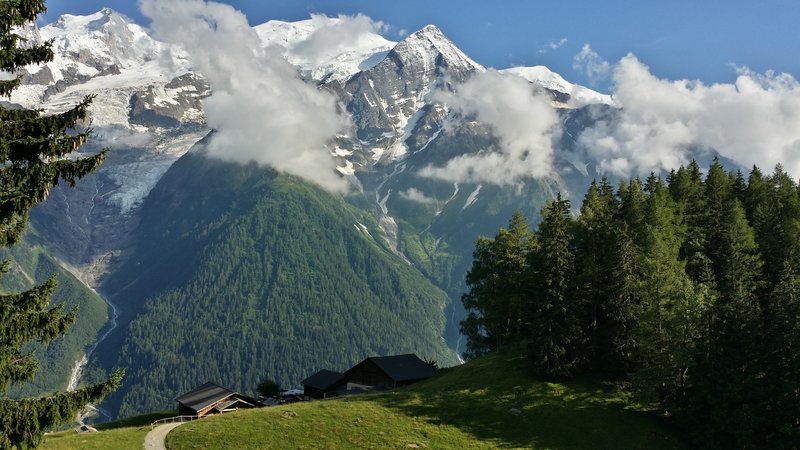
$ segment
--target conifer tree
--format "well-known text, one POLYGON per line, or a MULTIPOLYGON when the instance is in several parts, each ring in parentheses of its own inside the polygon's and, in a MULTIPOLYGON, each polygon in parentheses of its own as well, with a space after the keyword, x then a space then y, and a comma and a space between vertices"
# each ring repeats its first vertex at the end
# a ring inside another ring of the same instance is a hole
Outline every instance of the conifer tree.
POLYGON ((737 199, 730 197, 714 224, 718 227, 710 240, 716 248, 712 264, 718 284, 718 299, 708 307, 707 327, 697 348, 696 367, 686 399, 686 418, 693 423, 689 428, 695 433, 698 440, 713 448, 743 448, 753 441, 754 430, 761 417, 757 414, 760 380, 764 368, 758 365, 759 345, 758 339, 761 320, 761 311, 756 293, 760 276, 761 263, 752 230, 746 220, 743 208, 737 199))
POLYGON ((724 262, 721 245, 724 239, 725 227, 724 218, 731 204, 732 197, 732 190, 729 178, 719 160, 716 157, 710 167, 704 183, 704 206, 701 218, 703 222, 704 235, 704 245, 703 254, 707 257, 716 281, 720 280, 721 266, 724 262))
POLYGON ((796 269, 800 269, 800 195, 798 195, 798 186, 788 173, 778 164, 769 180, 773 195, 771 199, 775 212, 771 230, 766 231, 771 234, 762 237, 773 245, 765 253, 762 249, 765 266, 768 270, 766 275, 772 286, 778 283, 782 275, 782 270, 787 263, 796 269))
POLYGON ((645 213, 646 195, 643 189, 642 181, 638 178, 631 178, 628 183, 620 183, 617 191, 617 195, 619 199, 619 207, 617 215, 621 226, 632 240, 635 245, 640 246, 642 243, 642 239, 645 213))
MULTIPOLYGON (((49 190, 62 180, 72 187, 77 180, 94 170, 104 160, 104 152, 80 160, 66 157, 85 142, 91 130, 73 134, 69 131, 85 119, 92 98, 88 97, 67 112, 44 116, 40 110, 14 109, 0 106, 0 245, 7 247, 18 241, 27 223, 29 210, 47 197, 49 190)), ((24 346, 33 341, 46 342, 64 334, 75 318, 76 310, 65 313, 61 306, 49 307, 50 297, 55 287, 55 279, 51 278, 46 283, 24 292, 0 296, 0 392, 5 393, 11 383, 26 382, 36 373, 39 364, 24 346)), ((39 443, 45 430, 70 421, 88 403, 98 400, 117 387, 123 374, 119 371, 104 383, 36 399, 11 400, 4 396, 0 398, 0 448, 25 448, 35 446, 39 443)), ((46 10, 43 0, 6 0, 0 3, 0 70, 15 74, 28 65, 52 60, 51 43, 38 44, 24 41, 16 31, 35 20, 36 16, 46 10)), ((8 97, 21 83, 21 75, 14 79, 0 81, 0 95, 8 97)))
POLYGON ((531 308, 528 303, 531 290, 527 287, 529 283, 528 253, 535 244, 535 240, 530 231, 528 221, 520 211, 516 211, 510 220, 508 228, 501 228, 494 238, 480 237, 477 242, 472 267, 468 272, 466 279, 469 291, 463 295, 462 301, 469 314, 461 325, 461 330, 468 338, 468 357, 478 356, 512 341, 518 341, 529 331, 528 322, 531 308))
POLYGON ((708 282, 710 271, 708 259, 705 253, 705 197, 702 177, 698 163, 693 159, 688 166, 679 168, 668 180, 670 192, 676 204, 678 211, 683 219, 684 235, 679 258, 686 261, 687 271, 694 281, 708 282))
POLYGON ((638 292, 637 319, 633 332, 637 346, 637 367, 633 377, 641 392, 665 405, 670 404, 687 382, 693 355, 692 349, 698 337, 700 318, 703 306, 700 292, 685 272, 685 263, 678 258, 684 233, 681 227, 682 219, 666 187, 660 178, 651 174, 645 185, 647 196, 641 264, 643 269, 638 281, 638 292))
POLYGON ((576 300, 586 307, 585 320, 587 327, 587 358, 595 370, 607 374, 619 374, 625 358, 615 342, 626 333, 625 329, 624 312, 619 309, 624 305, 614 301, 614 271, 618 266, 615 216, 619 207, 613 189, 605 177, 599 185, 594 180, 585 196, 575 228, 576 276, 576 300))
POLYGON ((756 442, 765 448, 796 449, 796 443, 800 441, 800 319, 800 276, 791 265, 786 263, 778 284, 766 300, 763 315, 764 324, 759 341, 759 363, 763 370, 761 397, 758 414, 761 418, 760 425, 756 431, 756 442))
POLYGON ((584 339, 583 332, 580 325, 581 307, 575 300, 573 287, 574 273, 574 255, 571 246, 572 223, 569 200, 562 199, 559 193, 556 199, 548 204, 542 212, 542 221, 537 232, 538 248, 531 253, 533 270, 535 274, 534 284, 540 296, 536 302, 531 323, 531 333, 530 356, 534 366, 542 375, 551 378, 567 377, 573 375, 581 362, 580 352, 584 339))

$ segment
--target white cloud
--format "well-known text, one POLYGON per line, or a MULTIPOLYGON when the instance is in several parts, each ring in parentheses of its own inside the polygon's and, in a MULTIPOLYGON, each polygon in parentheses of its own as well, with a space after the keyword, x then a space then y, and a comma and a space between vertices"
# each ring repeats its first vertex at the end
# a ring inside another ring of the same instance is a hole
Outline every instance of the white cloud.
POLYGON ((438 90, 434 99, 444 102, 453 110, 467 116, 473 116, 480 122, 490 127, 500 142, 500 148, 486 150, 477 154, 462 155, 450 160, 442 167, 427 166, 420 171, 420 175, 455 182, 489 183, 499 185, 512 185, 527 177, 543 178, 552 174, 553 150, 553 140, 559 132, 559 118, 547 97, 536 93, 528 82, 520 77, 505 75, 491 69, 481 73, 477 73, 457 88, 456 94, 438 90))
POLYGON ((387 27, 383 22, 375 21, 363 14, 358 14, 354 16, 340 15, 334 21, 322 14, 310 14, 314 30, 307 38, 294 45, 292 49, 292 54, 311 63, 328 60, 333 57, 370 44, 374 38, 374 34, 387 31, 387 27))
POLYGON ((217 131, 209 143, 209 154, 222 159, 244 163, 254 161, 304 178, 332 190, 346 190, 347 183, 334 172, 336 163, 325 146, 337 133, 347 127, 348 120, 336 112, 336 101, 333 96, 301 81, 292 67, 278 54, 262 49, 260 41, 243 14, 228 5, 200 0, 140 0, 139 5, 143 14, 152 20, 151 28, 157 38, 184 47, 195 67, 210 83, 213 94, 203 102, 209 126, 217 131))
POLYGON ((565 36, 557 41, 551 41, 547 44, 543 46, 539 50, 539 54, 545 54, 550 50, 554 50, 559 48, 566 44, 568 40, 565 36))
POLYGON ((603 60, 597 52, 593 51, 588 43, 585 43, 581 50, 573 59, 573 69, 586 75, 592 85, 602 80, 607 78, 610 72, 610 65, 607 61, 603 60))
POLYGON ((116 147, 131 148, 144 147, 151 144, 153 135, 146 131, 136 131, 121 127, 110 126, 96 129, 92 136, 95 143, 103 147, 109 146, 116 147))
POLYGON ((419 203, 426 204, 431 204, 438 203, 436 199, 428 196, 423 192, 418 189, 412 187, 407 190, 399 192, 401 198, 419 203))
POLYGON ((800 83, 790 75, 771 72, 757 74, 746 68, 739 68, 735 83, 707 85, 699 81, 658 79, 633 55, 629 54, 621 60, 614 70, 614 98, 622 108, 616 118, 599 122, 579 135, 579 143, 596 162, 600 171, 626 176, 662 169, 671 169, 688 162, 691 149, 714 150, 746 167, 757 165, 768 171, 779 162, 794 176, 800 176, 800 83))

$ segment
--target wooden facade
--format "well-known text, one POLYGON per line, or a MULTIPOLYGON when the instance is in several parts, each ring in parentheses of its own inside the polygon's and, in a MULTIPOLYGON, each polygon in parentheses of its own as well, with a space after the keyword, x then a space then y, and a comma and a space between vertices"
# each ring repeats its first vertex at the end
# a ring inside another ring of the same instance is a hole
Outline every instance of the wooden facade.
POLYGON ((250 397, 228 389, 215 383, 208 382, 177 398, 179 414, 193 416, 202 417, 206 415, 235 411, 241 409, 251 408, 264 406, 262 403, 250 397))
POLYGON ((344 374, 323 369, 310 376, 301 382, 304 389, 304 395, 309 397, 318 399, 327 397, 337 395, 337 391, 344 389, 346 385, 346 380, 344 374))
POLYGON ((399 355, 367 358, 344 373, 348 385, 366 386, 376 389, 389 389, 414 383, 431 377, 436 372, 432 367, 413 354, 399 355))

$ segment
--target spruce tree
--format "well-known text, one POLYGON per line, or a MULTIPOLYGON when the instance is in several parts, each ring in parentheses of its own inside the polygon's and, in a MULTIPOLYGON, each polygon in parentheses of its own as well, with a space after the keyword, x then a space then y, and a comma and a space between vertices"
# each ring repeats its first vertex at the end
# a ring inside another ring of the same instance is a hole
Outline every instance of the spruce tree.
POLYGON ((534 306, 531 323, 531 339, 529 355, 536 370, 545 377, 552 378, 571 377, 577 370, 581 361, 581 347, 584 341, 584 334, 581 328, 581 308, 575 300, 573 285, 574 281, 574 254, 571 246, 572 222, 569 200, 562 199, 559 193, 556 199, 548 204, 542 212, 542 221, 537 232, 538 248, 531 253, 532 265, 535 276, 534 284, 540 297, 534 306))
POLYGON ((687 426, 701 444, 713 448, 743 448, 753 441, 755 429, 763 418, 758 415, 759 387, 764 368, 758 364, 761 311, 756 293, 760 278, 761 263, 753 232, 746 220, 743 208, 737 199, 730 197, 712 224, 717 226, 709 241, 716 249, 712 260, 718 287, 718 299, 708 307, 705 329, 696 353, 696 368, 685 401, 687 426))
POLYGON ((705 238, 706 212, 704 187, 698 162, 692 160, 688 166, 679 168, 668 180, 670 192, 676 204, 678 211, 683 219, 684 233, 683 242, 681 246, 680 256, 682 260, 686 261, 687 271, 694 281, 708 282, 710 271, 708 259, 705 253, 705 238))
POLYGON ((683 237, 682 220, 674 202, 662 180, 652 174, 644 185, 648 195, 645 216, 643 247, 641 254, 642 271, 637 284, 639 303, 635 307, 637 319, 633 332, 637 345, 637 366, 633 378, 641 392, 647 397, 658 400, 662 405, 669 406, 687 382, 693 354, 692 349, 698 337, 700 317, 704 302, 701 293, 686 273, 685 263, 678 258, 683 237))
MULTIPOLYGON (((3 162, 0 166, 0 245, 7 247, 18 241, 26 226, 29 210, 46 198, 50 189, 61 181, 73 187, 77 180, 94 170, 104 160, 105 152, 84 158, 68 158, 89 136, 90 130, 78 133, 69 131, 86 118, 91 98, 87 98, 66 112, 44 116, 40 110, 16 109, 0 106, 0 153, 3 162)), ((64 312, 61 306, 48 306, 56 281, 52 278, 45 283, 24 292, 0 296, 0 392, 6 393, 10 383, 20 383, 31 379, 38 367, 37 360, 24 348, 32 341, 47 342, 65 333, 78 311, 64 312)), ((45 430, 72 421, 85 404, 98 400, 118 386, 123 373, 119 370, 106 382, 40 398, 13 400, 4 397, 0 398, 0 448, 24 448, 37 446, 45 430)), ((0 70, 15 74, 27 65, 46 62, 53 58, 50 41, 42 44, 25 42, 16 32, 36 19, 37 15, 45 11, 44 1, 28 0, 6 0, 0 3, 0 70)), ((7 97, 21 84, 21 75, 14 79, 0 81, 0 94, 7 97)), ((8 266, 7 261, 3 266, 3 273, 8 266)))
POLYGON ((766 300, 763 313, 763 325, 759 342, 759 362, 764 374, 760 381, 758 414, 762 419, 755 433, 755 441, 764 448, 787 449, 795 448, 800 439, 800 319, 800 276, 792 265, 786 263, 780 281, 766 300))
POLYGON ((467 273, 466 280, 469 291, 462 296, 463 304, 468 313, 467 317, 461 324, 461 331, 468 339, 466 356, 475 357, 502 346, 510 342, 518 342, 529 330, 528 324, 530 308, 529 303, 531 291, 528 287, 529 279, 528 254, 535 245, 535 240, 529 229, 528 221, 520 211, 516 211, 510 220, 508 228, 501 228, 494 238, 481 237, 477 240, 471 269, 467 273))
POLYGON ((616 344, 617 339, 625 334, 624 312, 620 310, 623 305, 613 301, 614 295, 613 286, 614 271, 618 266, 615 216, 619 207, 613 189, 604 177, 599 185, 593 180, 584 198, 580 215, 576 223, 575 232, 576 274, 575 279, 576 300, 586 308, 584 314, 587 327, 587 358, 595 371, 610 375, 620 375, 624 366, 625 355, 616 344))
POLYGON ((768 253, 763 254, 765 266, 768 270, 766 274, 773 287, 780 281, 784 265, 789 264, 796 269, 800 269, 800 195, 798 195, 798 186, 780 164, 775 167, 774 172, 769 181, 773 192, 772 200, 775 210, 774 228, 771 232, 774 246, 768 253))

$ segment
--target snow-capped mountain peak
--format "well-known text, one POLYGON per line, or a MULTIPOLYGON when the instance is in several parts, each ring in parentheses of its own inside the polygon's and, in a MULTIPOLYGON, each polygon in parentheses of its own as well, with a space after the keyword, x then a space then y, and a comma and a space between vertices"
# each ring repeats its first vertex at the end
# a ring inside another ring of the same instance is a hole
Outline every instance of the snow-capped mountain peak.
POLYGON ((533 66, 531 67, 515 67, 501 70, 500 72, 505 74, 517 76, 523 78, 532 83, 548 90, 561 92, 569 95, 570 99, 565 106, 572 107, 578 107, 590 104, 594 104, 598 103, 611 105, 615 104, 611 96, 606 94, 602 94, 588 88, 568 82, 559 74, 544 66, 533 66))
POLYGON ((151 38, 144 29, 121 14, 109 8, 105 8, 96 13, 84 16, 63 15, 55 22, 42 28, 41 35, 43 39, 53 39, 57 60, 64 56, 88 67, 79 68, 79 72, 90 75, 91 69, 102 70, 114 65, 124 68, 131 68, 139 66, 148 60, 154 59, 165 49, 165 45, 151 38))
POLYGON ((396 45, 393 51, 399 54, 413 54, 421 56, 426 68, 434 65, 438 57, 442 56, 442 63, 450 69, 462 72, 470 72, 476 70, 485 70, 482 66, 470 58, 456 46, 453 42, 449 40, 437 26, 429 24, 418 31, 408 36, 396 45))
POLYGON ((110 25, 112 26, 132 23, 129 19, 112 9, 106 7, 93 14, 83 16, 79 15, 64 14, 55 22, 48 26, 62 30, 67 33, 75 34, 90 31, 96 31, 110 25))
POLYGON ((314 18, 295 22, 287 22, 272 20, 254 27, 264 46, 276 48, 290 63, 298 68, 303 78, 324 81, 338 80, 343 82, 357 72, 368 69, 381 61, 396 43, 386 39, 378 33, 365 31, 355 34, 348 31, 344 19, 315 16, 314 18))

